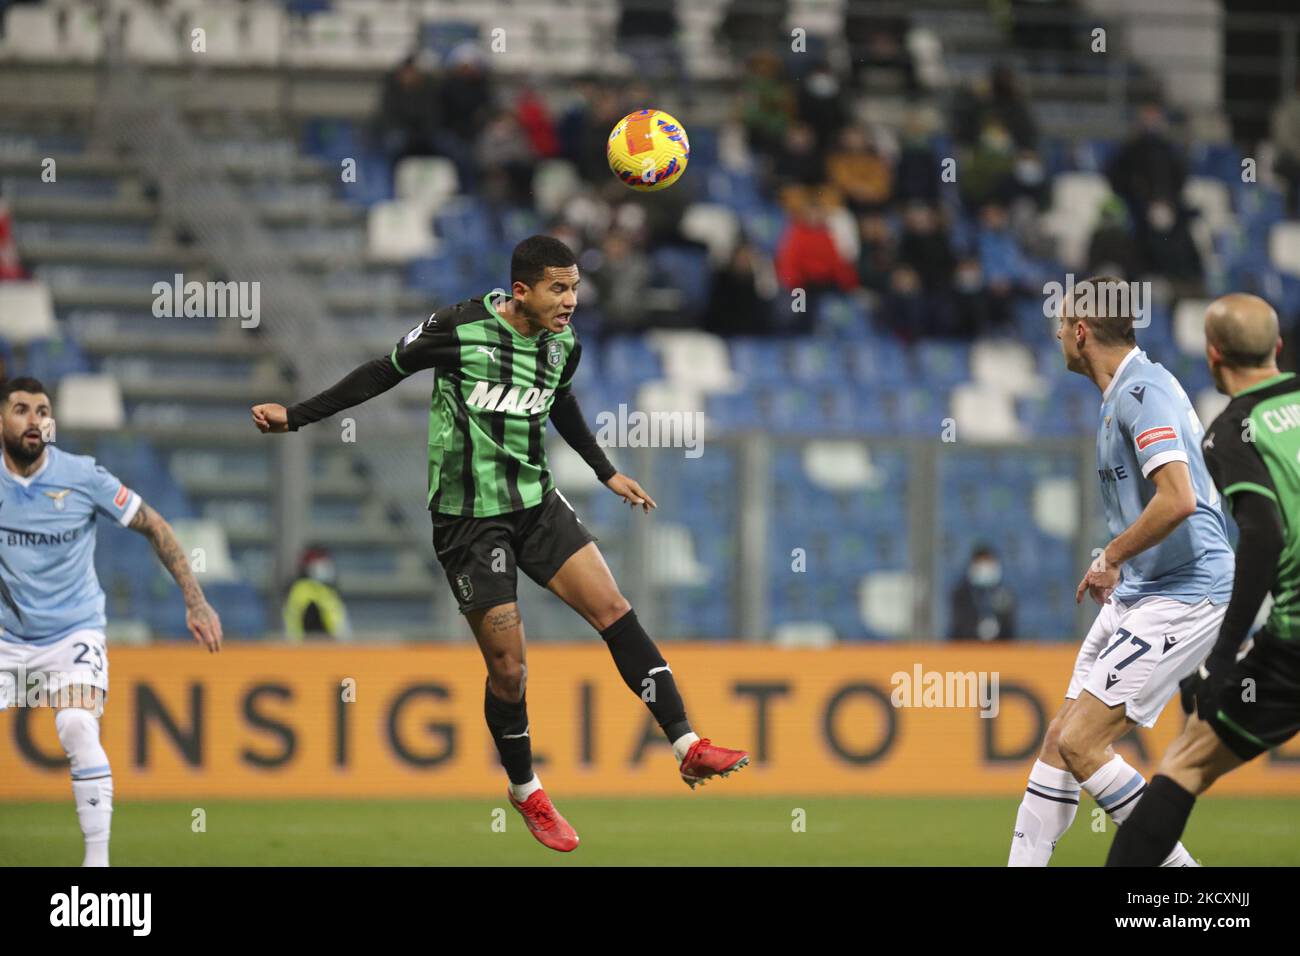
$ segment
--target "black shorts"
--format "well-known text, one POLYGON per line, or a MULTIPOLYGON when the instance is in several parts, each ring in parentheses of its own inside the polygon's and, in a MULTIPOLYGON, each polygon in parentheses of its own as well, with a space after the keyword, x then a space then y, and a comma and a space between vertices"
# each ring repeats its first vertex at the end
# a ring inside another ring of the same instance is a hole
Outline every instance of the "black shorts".
POLYGON ((432 513, 434 547, 462 613, 514 602, 516 598, 517 567, 544 588, 567 559, 588 543, 597 540, 579 521, 573 509, 558 491, 551 489, 537 506, 491 517, 469 517, 432 513))
POLYGON ((1256 634, 1253 646, 1247 654, 1235 663, 1219 695, 1217 711, 1209 722, 1223 743, 1240 758, 1247 761, 1286 742, 1300 730, 1300 648, 1295 641, 1281 640, 1265 627, 1256 634))

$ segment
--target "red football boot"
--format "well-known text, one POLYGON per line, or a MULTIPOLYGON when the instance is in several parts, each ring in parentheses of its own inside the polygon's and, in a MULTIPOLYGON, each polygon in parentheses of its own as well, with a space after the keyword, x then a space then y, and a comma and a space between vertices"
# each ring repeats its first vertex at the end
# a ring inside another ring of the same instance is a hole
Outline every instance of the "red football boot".
POLYGON ((520 803, 508 792, 509 801, 522 815, 526 824, 536 839, 546 847, 562 852, 571 852, 579 845, 579 837, 571 826, 555 808, 543 790, 539 789, 531 794, 524 802, 520 803))
POLYGON ((692 744, 680 765, 680 772, 683 780, 693 789, 708 779, 717 776, 725 777, 731 773, 738 771, 749 763, 749 755, 743 751, 728 749, 714 746, 709 739, 699 739, 692 744))

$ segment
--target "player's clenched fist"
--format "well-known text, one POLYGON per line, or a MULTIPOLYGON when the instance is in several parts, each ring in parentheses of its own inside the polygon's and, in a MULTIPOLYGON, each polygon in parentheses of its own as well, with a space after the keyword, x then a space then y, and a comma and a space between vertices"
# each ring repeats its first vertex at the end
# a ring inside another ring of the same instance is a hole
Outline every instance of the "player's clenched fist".
POLYGON ((274 403, 267 403, 253 406, 251 411, 254 422, 262 433, 283 433, 289 431, 286 408, 282 405, 274 403))

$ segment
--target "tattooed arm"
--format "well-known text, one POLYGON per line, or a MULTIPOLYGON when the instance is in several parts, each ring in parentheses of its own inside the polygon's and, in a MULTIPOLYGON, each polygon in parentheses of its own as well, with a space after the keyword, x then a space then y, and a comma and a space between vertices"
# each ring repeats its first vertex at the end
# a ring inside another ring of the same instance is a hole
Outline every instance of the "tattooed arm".
POLYGON ((181 589, 186 607, 186 625, 196 640, 213 652, 221 650, 222 630, 220 620, 214 609, 208 604, 170 525, 161 515, 143 502, 128 527, 146 536, 159 559, 181 589))

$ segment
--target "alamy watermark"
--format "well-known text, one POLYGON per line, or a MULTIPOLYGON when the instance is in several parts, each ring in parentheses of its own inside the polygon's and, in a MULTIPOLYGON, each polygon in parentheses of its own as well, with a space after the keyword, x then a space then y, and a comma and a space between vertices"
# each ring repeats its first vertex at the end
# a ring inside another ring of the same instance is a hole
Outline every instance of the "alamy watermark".
POLYGON ((98 712, 102 711, 103 694, 92 685, 87 684, 85 672, 29 671, 22 665, 10 670, 0 670, 0 709, 7 707, 69 707, 82 708, 98 712))
POLYGON ((1062 302, 1070 301, 1073 315, 1084 317, 1127 315, 1133 317, 1133 329, 1147 328, 1151 321, 1152 287, 1151 282, 1097 281, 1083 284, 1076 289, 1074 273, 1067 273, 1065 284, 1053 280, 1043 286, 1044 300, 1043 313, 1046 318, 1055 319, 1059 316, 1062 302))
POLYGON ((981 718, 995 718, 1000 710, 999 696, 1000 672, 955 672, 925 671, 918 661, 910 672, 900 670, 892 675, 890 682, 894 689, 891 694, 891 702, 894 707, 947 708, 979 708, 981 718))
POLYGON ((699 458, 703 452, 704 413, 699 411, 629 411, 627 404, 620 404, 616 412, 605 410, 596 415, 598 443, 603 447, 633 448, 638 447, 660 448, 664 447, 683 448, 685 459, 699 458))
POLYGON ((176 272, 171 283, 160 281, 154 283, 151 290, 154 295, 152 314, 158 318, 240 318, 241 328, 256 328, 260 323, 260 281, 200 282, 196 280, 185 281, 183 274, 176 272))

